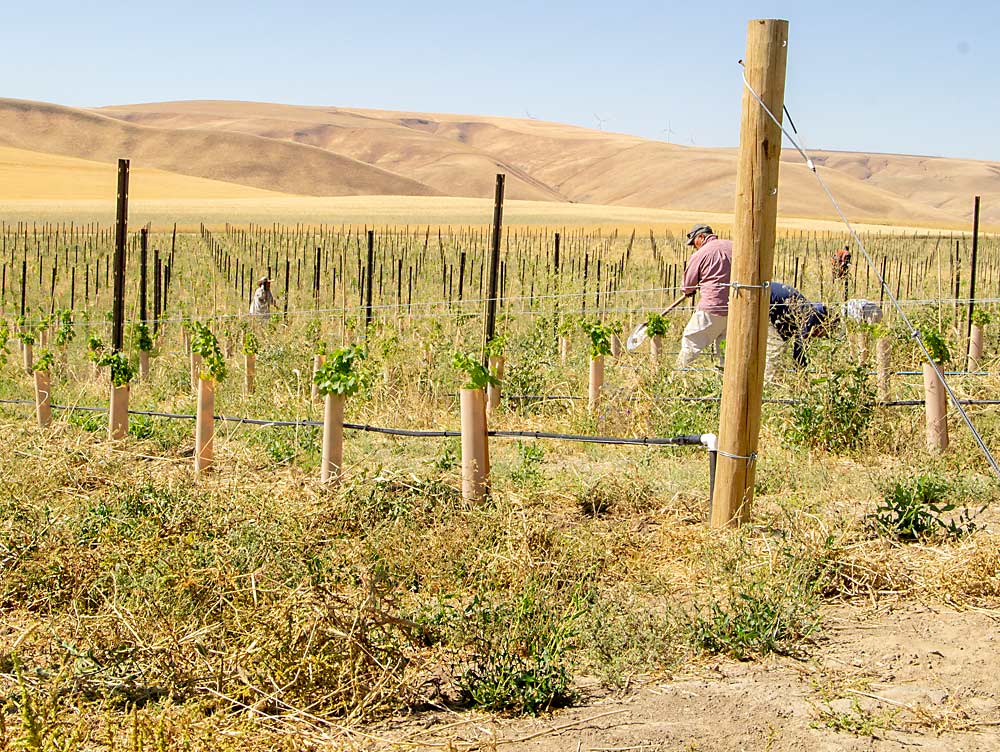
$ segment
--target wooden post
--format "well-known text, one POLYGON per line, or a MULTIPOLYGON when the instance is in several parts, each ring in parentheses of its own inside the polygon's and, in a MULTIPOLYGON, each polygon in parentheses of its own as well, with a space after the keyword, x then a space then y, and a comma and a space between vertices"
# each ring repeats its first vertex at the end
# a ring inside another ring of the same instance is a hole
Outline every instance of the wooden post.
MULTIPOLYGON (((498 383, 497 385, 489 384, 487 388, 487 412, 491 415, 499 408, 501 399, 501 393, 502 383, 498 383)), ((504 377, 505 358, 502 356, 491 356, 489 359, 489 372, 498 382, 502 382, 504 377)))
POLYGON ((966 334, 967 348, 967 359, 971 357, 971 343, 972 321, 975 297, 979 225, 980 213, 980 196, 975 196, 974 201, 974 209, 972 243, 970 265, 970 276, 969 299, 967 318, 966 334))
POLYGON ((139 292, 140 306, 139 308, 140 320, 144 325, 147 321, 148 316, 147 309, 148 265, 148 230, 144 226, 140 231, 140 281, 139 292))
POLYGON ((345 395, 332 393, 325 395, 322 449, 321 476, 321 483, 336 483, 339 479, 341 474, 343 451, 343 430, 345 399, 345 395))
POLYGON ((923 368, 925 395, 926 432, 928 450, 932 452, 944 452, 948 447, 948 433, 946 409, 946 392, 939 376, 935 368, 932 364, 925 362, 923 368))
MULTIPOLYGON (((495 201, 490 254, 488 285, 483 349, 485 358, 486 347, 495 336, 495 326, 500 252, 504 196, 505 174, 501 173, 496 175, 495 201)), ((485 363, 488 367, 488 359, 485 363)))
POLYGON ((590 362, 589 377, 588 400, 588 408, 591 413, 595 412, 599 406, 604 377, 604 355, 591 356, 590 362))
POLYGON ((370 229, 367 233, 367 253, 365 301, 365 337, 367 338, 369 329, 373 316, 372 306, 373 294, 374 260, 374 231, 370 229))
POLYGON ((139 373, 140 381, 145 382, 149 380, 150 360, 150 354, 148 351, 140 350, 139 355, 139 373))
POLYGON ((109 439, 114 440, 122 440, 126 438, 128 431, 128 411, 130 391, 130 385, 126 384, 121 387, 116 387, 112 382, 110 397, 109 422, 109 439))
POLYGON ((483 389, 460 389, 462 468, 462 494, 465 501, 475 503, 483 501, 487 492, 489 467, 485 405, 485 395, 483 389))
POLYGON ((559 348, 560 364, 565 365, 569 356, 570 343, 569 338, 564 336, 559 336, 559 348))
POLYGON ((125 258, 127 234, 129 168, 129 159, 118 159, 118 178, 114 264, 112 351, 119 352, 123 349, 124 327, 125 267, 125 258))
POLYGON ((199 473, 208 470, 212 467, 214 456, 214 420, 215 384, 212 379, 199 378, 196 417, 195 473, 199 473))
POLYGON ((39 426, 43 428, 51 424, 51 405, 50 386, 51 380, 49 371, 35 371, 34 374, 36 405, 36 415, 39 426))
MULTIPOLYGON (((779 128, 749 90, 744 87, 735 209, 734 242, 731 279, 747 287, 731 292, 727 330, 727 347, 720 416, 719 457, 711 520, 712 528, 749 521, 754 486, 756 453, 758 445, 770 293, 762 284, 772 278, 777 205, 778 170, 782 135, 779 128)), ((774 116, 782 117, 788 32, 787 20, 752 20, 748 26, 745 74, 748 82, 774 116)))

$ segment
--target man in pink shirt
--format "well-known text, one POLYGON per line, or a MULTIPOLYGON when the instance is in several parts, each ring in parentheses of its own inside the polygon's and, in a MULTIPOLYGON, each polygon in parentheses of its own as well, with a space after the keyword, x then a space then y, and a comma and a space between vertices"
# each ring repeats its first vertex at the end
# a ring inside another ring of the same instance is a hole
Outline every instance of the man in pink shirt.
POLYGON ((695 224, 687 235, 687 245, 693 246, 696 250, 689 262, 683 278, 682 292, 690 297, 700 288, 701 296, 696 308, 684 331, 681 346, 676 365, 678 369, 688 367, 697 356, 711 345, 715 345, 721 367, 723 360, 720 347, 726 333, 732 252, 732 241, 719 239, 710 226, 703 224, 695 224))

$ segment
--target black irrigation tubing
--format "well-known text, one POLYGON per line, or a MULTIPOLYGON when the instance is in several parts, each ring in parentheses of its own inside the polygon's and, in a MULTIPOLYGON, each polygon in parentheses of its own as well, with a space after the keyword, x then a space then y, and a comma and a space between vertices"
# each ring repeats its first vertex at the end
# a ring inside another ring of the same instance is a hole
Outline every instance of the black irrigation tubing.
MULTIPOLYGON (((507 431, 489 430, 487 435, 502 438, 521 438, 550 439, 576 442, 615 445, 673 446, 701 445, 701 435, 685 435, 674 437, 610 437, 564 434, 536 431, 507 431)), ((461 437, 461 431, 445 430, 422 430, 387 428, 365 424, 346 423, 342 424, 345 429, 408 437, 461 437)), ((281 427, 321 427, 324 422, 311 420, 295 421, 268 420, 220 415, 214 415, 215 420, 242 424, 281 427)), ((129 414, 174 419, 195 420, 196 416, 192 414, 178 414, 149 411, 129 410, 129 414)), ((107 407, 71 406, 52 404, 53 409, 76 411, 105 412, 107 407)), ((33 400, 0 400, 0 404, 35 405, 33 400)))

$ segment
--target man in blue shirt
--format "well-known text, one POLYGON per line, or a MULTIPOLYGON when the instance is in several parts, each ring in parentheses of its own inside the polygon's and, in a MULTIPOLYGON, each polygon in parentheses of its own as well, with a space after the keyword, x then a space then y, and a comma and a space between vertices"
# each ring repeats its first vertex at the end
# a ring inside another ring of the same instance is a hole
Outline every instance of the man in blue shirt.
POLYGON ((792 341, 792 357, 797 365, 804 368, 807 363, 805 351, 805 342, 812 337, 826 337, 830 317, 826 306, 821 303, 811 303, 795 288, 779 282, 770 282, 769 324, 765 381, 773 381, 778 361, 788 341, 792 341))

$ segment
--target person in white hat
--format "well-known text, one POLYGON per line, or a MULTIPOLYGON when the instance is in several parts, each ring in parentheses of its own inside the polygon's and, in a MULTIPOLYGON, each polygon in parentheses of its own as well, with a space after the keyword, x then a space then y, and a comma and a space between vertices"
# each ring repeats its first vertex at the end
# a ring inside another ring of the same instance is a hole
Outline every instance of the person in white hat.
POLYGON ((696 308, 683 333, 680 351, 676 363, 678 369, 687 368, 701 352, 713 345, 719 354, 719 365, 722 366, 721 344, 726 335, 729 289, 732 254, 732 240, 720 240, 708 224, 695 224, 687 235, 687 244, 697 249, 689 261, 682 281, 682 293, 690 297, 700 290, 700 298, 696 308))
POLYGON ((252 297, 249 311, 250 315, 266 319, 270 318, 270 308, 275 305, 275 299, 270 288, 270 281, 268 277, 263 277, 258 281, 258 285, 252 297))

